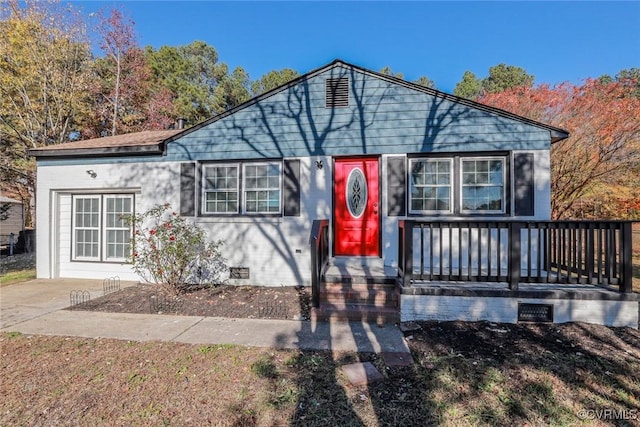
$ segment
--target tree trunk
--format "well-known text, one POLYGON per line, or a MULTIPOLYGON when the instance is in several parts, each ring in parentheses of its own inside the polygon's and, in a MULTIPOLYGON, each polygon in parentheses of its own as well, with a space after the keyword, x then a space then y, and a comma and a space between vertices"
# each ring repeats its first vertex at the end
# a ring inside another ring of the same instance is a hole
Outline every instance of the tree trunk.
POLYGON ((116 56, 116 68, 117 66, 116 74, 116 78, 114 98, 113 123, 112 121, 112 136, 115 136, 117 131, 117 122, 119 102, 120 76, 121 78, 121 63, 120 52, 118 52, 116 56))

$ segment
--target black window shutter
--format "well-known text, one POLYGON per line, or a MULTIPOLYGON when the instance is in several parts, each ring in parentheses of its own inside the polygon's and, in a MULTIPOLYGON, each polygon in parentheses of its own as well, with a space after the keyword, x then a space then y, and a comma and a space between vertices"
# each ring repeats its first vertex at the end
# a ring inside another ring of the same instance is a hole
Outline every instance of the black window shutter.
POLYGON ((402 216, 406 215, 406 182, 405 157, 389 157, 387 160, 387 208, 388 216, 402 216))
POLYGON ((283 198, 284 208, 284 216, 300 216, 300 160, 294 159, 289 160, 284 160, 283 198))
POLYGON ((514 179, 515 189, 514 193, 515 211, 516 216, 534 216, 534 156, 530 153, 519 153, 514 155, 514 179))
POLYGON ((196 170, 195 163, 181 163, 180 188, 180 214, 184 216, 195 216, 196 206, 196 170))

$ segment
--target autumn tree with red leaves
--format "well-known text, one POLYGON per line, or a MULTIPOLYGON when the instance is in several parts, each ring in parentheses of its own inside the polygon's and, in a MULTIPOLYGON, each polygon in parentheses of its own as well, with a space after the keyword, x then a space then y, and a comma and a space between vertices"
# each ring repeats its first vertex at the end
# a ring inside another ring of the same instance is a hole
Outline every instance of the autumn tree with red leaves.
POLYGON ((100 46, 106 57, 94 60, 94 69, 96 76, 94 117, 87 135, 92 137, 118 134, 150 129, 164 129, 174 120, 171 93, 167 90, 152 90, 152 74, 143 51, 138 45, 134 29, 134 22, 117 9, 113 9, 107 14, 101 12, 96 15, 98 19, 97 31, 101 38, 100 46))
POLYGON ((565 83, 555 86, 520 87, 508 89, 503 92, 483 95, 478 101, 568 130, 571 137, 551 146, 551 158, 552 216, 557 219, 591 217, 640 218, 640 98, 634 93, 639 82, 633 78, 622 78, 612 81, 591 78, 580 85, 565 83))

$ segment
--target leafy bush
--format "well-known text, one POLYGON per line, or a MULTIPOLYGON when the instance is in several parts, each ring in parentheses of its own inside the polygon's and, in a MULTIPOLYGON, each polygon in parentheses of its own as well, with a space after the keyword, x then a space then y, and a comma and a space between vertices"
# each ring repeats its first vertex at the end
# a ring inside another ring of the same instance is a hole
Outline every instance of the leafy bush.
POLYGON ((175 295, 187 289, 190 285, 219 284, 223 273, 228 269, 220 252, 223 241, 207 242, 205 231, 192 222, 171 211, 171 204, 165 203, 128 219, 133 228, 132 250, 130 256, 133 268, 144 280, 156 284, 166 291, 175 295))

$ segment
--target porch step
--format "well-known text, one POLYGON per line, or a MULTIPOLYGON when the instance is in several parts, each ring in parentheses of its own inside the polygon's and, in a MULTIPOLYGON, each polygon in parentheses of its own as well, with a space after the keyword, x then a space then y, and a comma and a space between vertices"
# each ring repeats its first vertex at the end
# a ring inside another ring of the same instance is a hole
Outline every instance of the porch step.
POLYGON ((393 308, 397 307, 398 295, 395 288, 381 289, 343 289, 342 287, 329 284, 320 289, 320 300, 329 303, 343 303, 363 305, 371 305, 377 307, 386 307, 393 308))
POLYGON ((358 284, 379 284, 396 286, 397 278, 397 268, 374 265, 375 266, 359 265, 344 265, 331 263, 324 274, 323 281, 326 283, 337 283, 357 285, 358 284))
POLYGON ((352 274, 337 273, 328 270, 325 274, 323 281, 328 284, 336 284, 353 286, 354 285, 365 285, 369 286, 374 285, 380 285, 394 287, 396 285, 398 278, 394 276, 379 275, 359 274, 358 273, 352 274))
POLYGON ((399 321, 399 290, 397 284, 397 270, 384 266, 381 261, 363 263, 360 259, 351 260, 339 259, 334 259, 323 276, 319 292, 320 306, 312 310, 311 317, 317 320, 377 322, 377 324, 394 323, 399 321))
POLYGON ((399 322, 399 312, 397 308, 381 307, 376 307, 368 305, 350 304, 339 304, 321 303, 318 308, 312 308, 311 313, 311 319, 317 321, 359 321, 369 323, 374 323, 381 325, 395 323, 399 322))

